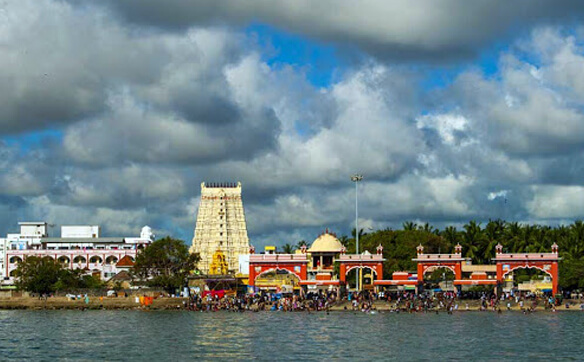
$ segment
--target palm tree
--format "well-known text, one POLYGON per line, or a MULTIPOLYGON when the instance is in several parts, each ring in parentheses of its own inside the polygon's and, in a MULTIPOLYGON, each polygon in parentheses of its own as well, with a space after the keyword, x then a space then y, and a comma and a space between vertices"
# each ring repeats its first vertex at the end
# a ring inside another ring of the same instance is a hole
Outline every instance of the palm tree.
POLYGON ((284 246, 283 244, 282 250, 284 254, 293 254, 295 249, 296 249, 295 245, 292 245, 288 243, 287 242, 284 246))
POLYGON ((522 225, 520 237, 517 241, 514 246, 515 248, 515 252, 531 252, 530 247, 533 243, 534 236, 535 232, 535 226, 531 225, 522 225))
POLYGON ((421 232, 422 231, 429 233, 436 233, 438 230, 433 227, 432 225, 427 222, 423 225, 418 226, 418 228, 421 232))
POLYGON ((341 244, 346 247, 347 247, 348 244, 350 239, 349 238, 347 235, 343 235, 338 238, 338 239, 341 244))
POLYGON ((481 252, 483 261, 485 262, 494 257, 494 253, 495 247, 498 243, 502 241, 504 233, 504 222, 499 219, 495 220, 489 220, 489 221, 484 230, 484 232, 486 239, 486 243, 483 250, 481 252))
MULTIPOLYGON (((359 228, 359 237, 361 240, 363 236, 367 235, 368 234, 363 231, 365 230, 361 228, 360 230, 359 228)), ((354 239, 356 237, 355 230, 357 229, 353 228, 351 232, 351 233, 354 239)))
POLYGON ((456 227, 452 226, 448 226, 439 234, 452 246, 456 245, 460 240, 460 235, 456 227))
POLYGON ((518 244, 522 234, 522 229, 521 225, 517 222, 510 222, 506 224, 505 231, 505 239, 506 237, 505 243, 502 244, 507 248, 507 252, 517 252, 517 248, 516 244, 518 244))
POLYGON ((542 226, 536 225, 534 234, 532 247, 530 247, 530 252, 545 252, 550 250, 551 244, 549 241, 549 237, 551 228, 548 226, 542 226))
POLYGON ((402 223, 403 227, 403 230, 406 231, 412 231, 417 230, 418 226, 415 222, 409 221, 402 223))
POLYGON ((481 244, 486 240, 485 236, 482 229, 481 230, 480 224, 475 221, 471 221, 467 224, 463 226, 464 230, 462 234, 462 245, 466 252, 465 256, 471 258, 474 262, 478 263, 482 262, 482 257, 479 252, 481 244))

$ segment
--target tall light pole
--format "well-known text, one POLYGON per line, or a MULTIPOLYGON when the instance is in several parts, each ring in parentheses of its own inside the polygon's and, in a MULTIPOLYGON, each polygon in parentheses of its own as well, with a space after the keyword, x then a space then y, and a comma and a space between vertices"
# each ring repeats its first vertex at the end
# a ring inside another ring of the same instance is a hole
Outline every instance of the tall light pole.
MULTIPOLYGON (((363 176, 359 174, 355 174, 351 176, 351 181, 355 183, 355 221, 356 243, 356 254, 358 254, 360 260, 361 258, 359 251, 359 239, 358 216, 358 184, 363 178, 363 176)), ((357 273, 356 274, 356 287, 357 293, 359 290, 359 279, 360 269, 356 269, 357 273)))

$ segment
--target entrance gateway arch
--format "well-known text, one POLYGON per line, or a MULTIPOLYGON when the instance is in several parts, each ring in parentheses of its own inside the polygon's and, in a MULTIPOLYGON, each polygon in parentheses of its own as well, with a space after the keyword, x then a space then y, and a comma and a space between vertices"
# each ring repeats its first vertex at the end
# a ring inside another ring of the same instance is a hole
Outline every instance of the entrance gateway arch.
POLYGON ((559 280, 558 263, 559 259, 558 254, 558 246, 555 242, 551 247, 551 253, 503 253, 503 247, 500 243, 496 247, 496 257, 494 258, 497 268, 497 279, 498 283, 502 284, 506 275, 517 269, 524 268, 531 268, 538 269, 549 275, 551 277, 552 285, 552 292, 554 296, 558 291, 558 278, 559 280))
POLYGON ((514 270, 521 268, 533 268, 538 269, 549 275, 552 281, 552 293, 557 295, 559 278, 558 263, 559 259, 558 252, 558 246, 555 242, 551 248, 551 252, 545 253, 503 253, 503 247, 500 243, 496 247, 496 255, 493 259, 495 265, 469 265, 470 259, 462 257, 462 247, 459 243, 452 254, 426 254, 422 245, 417 246, 417 257, 411 260, 417 262, 417 275, 410 278, 408 273, 396 272, 392 280, 376 280, 374 284, 381 286, 386 285, 421 286, 424 281, 424 273, 437 268, 448 268, 454 272, 455 278, 453 284, 457 286, 468 285, 489 285, 500 286, 504 284, 505 276, 514 270), (470 278, 463 278, 464 272, 471 273, 470 278))

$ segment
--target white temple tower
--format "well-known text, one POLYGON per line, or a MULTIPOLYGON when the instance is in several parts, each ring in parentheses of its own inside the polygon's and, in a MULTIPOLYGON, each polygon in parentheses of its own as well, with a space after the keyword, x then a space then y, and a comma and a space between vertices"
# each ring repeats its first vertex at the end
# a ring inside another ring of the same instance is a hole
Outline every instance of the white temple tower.
POLYGON ((249 242, 245 217, 241 194, 241 183, 203 183, 201 185, 201 196, 192 245, 190 252, 200 254, 201 259, 198 266, 202 273, 209 274, 209 266, 211 265, 214 253, 219 250, 226 256, 229 272, 237 273, 239 261, 239 254, 249 254, 249 242))

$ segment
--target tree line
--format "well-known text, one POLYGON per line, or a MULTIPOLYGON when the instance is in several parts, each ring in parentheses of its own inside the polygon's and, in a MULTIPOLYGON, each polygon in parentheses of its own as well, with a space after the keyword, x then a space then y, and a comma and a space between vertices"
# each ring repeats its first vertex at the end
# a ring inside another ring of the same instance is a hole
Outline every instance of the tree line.
MULTIPOLYGON (((550 252, 553 242, 558 243, 560 260, 560 287, 568 290, 584 288, 584 221, 578 220, 568 225, 551 226, 513 222, 498 219, 489 221, 485 224, 475 221, 471 221, 463 225, 460 229, 454 226, 448 226, 442 229, 437 228, 428 223, 420 224, 410 221, 403 223, 401 229, 388 228, 367 233, 362 229, 359 230, 360 251, 368 250, 373 253, 378 245, 383 245, 384 267, 384 278, 389 279, 394 271, 416 271, 416 263, 411 260, 416 257, 416 247, 421 244, 425 253, 453 253, 456 245, 460 243, 463 249, 463 256, 471 259, 473 264, 490 264, 495 256, 495 246, 500 243, 505 253, 531 253, 550 252)), ((350 236, 344 235, 339 237, 339 241, 347 248, 347 253, 355 253, 356 241, 355 228, 350 236)), ((281 250, 285 253, 291 253, 302 245, 308 245, 303 239, 297 245, 285 244, 281 250)))

